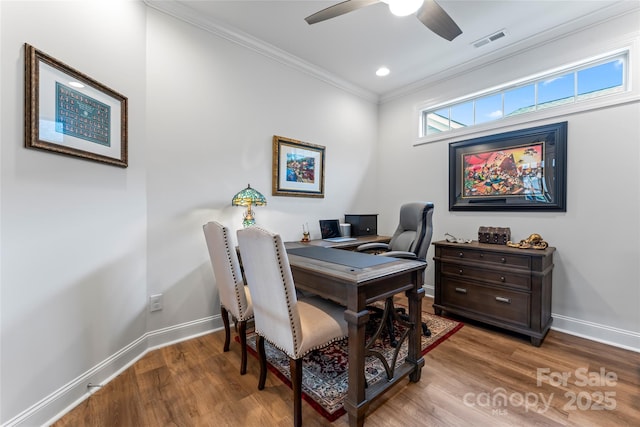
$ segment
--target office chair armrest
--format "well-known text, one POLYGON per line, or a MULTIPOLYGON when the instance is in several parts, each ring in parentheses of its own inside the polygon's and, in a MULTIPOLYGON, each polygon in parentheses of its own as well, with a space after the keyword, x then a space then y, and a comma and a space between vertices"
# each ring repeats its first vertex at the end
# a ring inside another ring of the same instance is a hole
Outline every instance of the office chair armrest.
POLYGON ((360 252, 375 251, 381 251, 379 250, 387 251, 390 249, 389 245, 386 243, 377 243, 373 242, 375 243, 367 243, 360 245, 356 248, 356 251, 360 252))
POLYGON ((386 252, 378 254, 380 256, 392 257, 406 259, 417 259, 417 257, 415 253, 406 251, 388 251, 390 252, 386 252))

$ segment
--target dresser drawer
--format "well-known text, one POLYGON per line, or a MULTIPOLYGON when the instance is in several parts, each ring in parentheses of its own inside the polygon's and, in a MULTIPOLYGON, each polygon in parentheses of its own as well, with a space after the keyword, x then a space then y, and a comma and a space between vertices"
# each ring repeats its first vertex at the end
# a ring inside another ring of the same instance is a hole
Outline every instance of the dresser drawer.
POLYGON ((442 305, 459 308, 471 312, 475 312, 484 317, 489 317, 529 328, 530 310, 530 294, 521 292, 489 287, 443 277, 442 284, 442 305))
POLYGON ((477 261, 485 263, 493 263, 507 266, 515 268, 530 269, 531 265, 530 257, 528 256, 504 253, 479 250, 472 250, 461 248, 456 248, 446 247, 442 249, 442 257, 461 259, 472 261, 477 261))
POLYGON ((530 336, 533 346, 540 346, 552 323, 551 306, 553 259, 554 246, 541 250, 513 248, 505 245, 487 244, 474 241, 470 243, 458 243, 443 241, 434 242, 435 257, 434 311, 436 315, 448 310, 453 313, 530 336))
POLYGON ((498 285, 503 285, 518 288, 527 291, 531 289, 531 278, 530 274, 520 274, 492 269, 480 266, 473 266, 448 263, 442 263, 442 274, 451 275, 460 278, 471 280, 478 280, 498 285))

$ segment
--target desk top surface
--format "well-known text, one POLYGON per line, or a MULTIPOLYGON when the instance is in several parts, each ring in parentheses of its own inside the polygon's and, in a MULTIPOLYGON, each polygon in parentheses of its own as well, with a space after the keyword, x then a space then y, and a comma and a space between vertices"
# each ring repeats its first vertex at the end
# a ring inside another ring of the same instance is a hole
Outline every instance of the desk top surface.
MULTIPOLYGON (((386 260, 382 263, 371 263, 371 265, 357 267, 338 262, 333 262, 325 257, 316 257, 299 255, 294 252, 289 252, 290 249, 314 247, 308 243, 290 242, 286 242, 285 246, 287 250, 289 254, 289 260, 292 270, 304 271, 313 275, 329 277, 339 282, 355 284, 360 284, 414 271, 424 270, 426 267, 426 262, 417 260, 412 260, 393 258, 390 262, 386 260)), ((361 253, 354 254, 347 251, 340 251, 346 258, 353 254, 359 257, 378 257, 375 255, 361 253)), ((320 251, 322 249, 316 246, 320 251)))
POLYGON ((366 236, 361 236, 353 237, 356 239, 344 242, 332 242, 319 239, 311 240, 307 242, 287 242, 288 246, 290 244, 298 243, 304 246, 313 246, 328 247, 340 249, 350 249, 366 243, 388 243, 392 237, 387 236, 371 235, 366 236))
POLYGON ((371 267, 382 264, 394 262, 396 259, 389 257, 377 256, 361 252, 351 251, 335 248, 331 248, 316 246, 308 246, 299 248, 288 248, 286 252, 290 255, 297 255, 305 257, 348 266, 356 268, 364 268, 371 267))

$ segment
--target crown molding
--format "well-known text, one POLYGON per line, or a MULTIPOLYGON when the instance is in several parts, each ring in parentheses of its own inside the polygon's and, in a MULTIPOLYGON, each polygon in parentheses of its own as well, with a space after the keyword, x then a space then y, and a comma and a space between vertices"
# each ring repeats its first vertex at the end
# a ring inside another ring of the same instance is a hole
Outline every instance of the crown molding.
POLYGON ((379 103, 379 95, 362 88, 338 77, 332 73, 302 59, 283 50, 212 18, 203 16, 190 8, 173 0, 143 0, 144 4, 151 8, 167 14, 201 29, 276 61, 361 98, 368 102, 379 103))
POLYGON ((430 86, 455 77, 471 73, 494 63, 498 63, 510 58, 516 57, 526 52, 585 31, 609 21, 638 12, 640 8, 640 1, 620 1, 559 26, 551 31, 552 35, 544 40, 540 39, 541 35, 537 34, 517 42, 506 45, 483 56, 464 62, 423 79, 406 85, 396 90, 382 94, 379 98, 379 104, 383 104, 424 89, 430 86))

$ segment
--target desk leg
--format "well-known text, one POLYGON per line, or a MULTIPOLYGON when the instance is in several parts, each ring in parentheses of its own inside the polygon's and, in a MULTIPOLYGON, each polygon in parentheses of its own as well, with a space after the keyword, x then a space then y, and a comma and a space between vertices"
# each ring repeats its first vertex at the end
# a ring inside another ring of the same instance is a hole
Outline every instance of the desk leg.
POLYGON ((424 364, 424 359, 421 353, 421 336, 422 330, 421 326, 422 316, 422 299, 425 293, 423 286, 423 271, 414 272, 413 282, 417 285, 413 288, 405 293, 408 299, 409 307, 409 314, 410 320, 414 325, 413 330, 409 337, 407 361, 414 363, 416 367, 409 376, 411 382, 418 382, 421 377, 421 371, 424 364))
POLYGON ((344 402, 344 407, 348 414, 350 427, 363 427, 368 404, 365 400, 366 396, 364 370, 365 326, 369 319, 369 311, 365 310, 357 312, 347 309, 345 312, 345 319, 348 323, 348 359, 349 363, 348 372, 348 382, 349 386, 346 398, 344 402))

